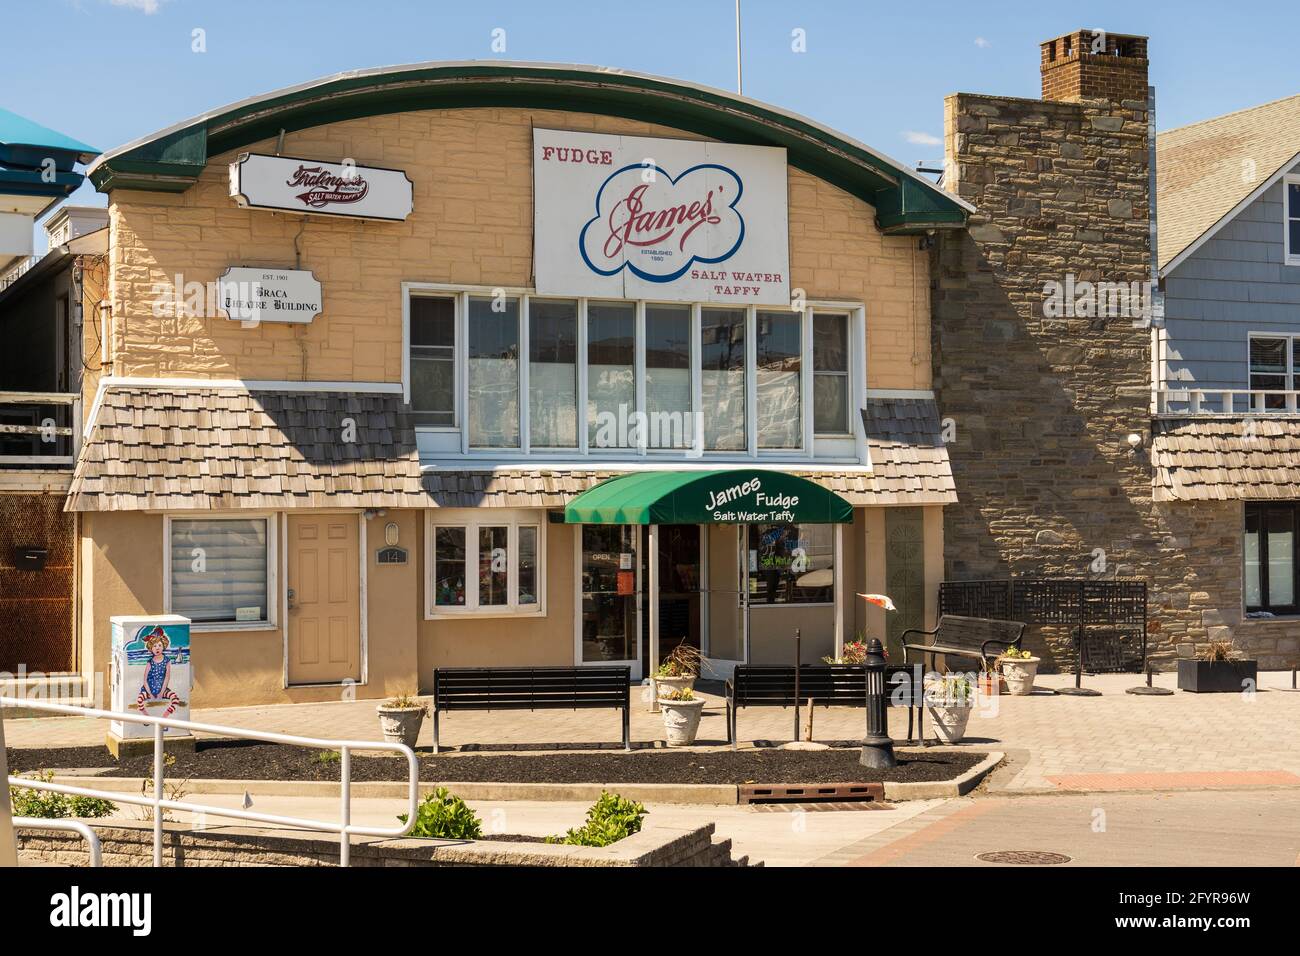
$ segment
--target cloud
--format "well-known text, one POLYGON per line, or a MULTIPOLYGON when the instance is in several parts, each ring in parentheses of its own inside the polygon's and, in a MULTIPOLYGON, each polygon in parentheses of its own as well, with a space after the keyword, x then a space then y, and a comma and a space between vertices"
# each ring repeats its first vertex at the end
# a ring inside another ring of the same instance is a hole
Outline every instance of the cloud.
POLYGON ((942 140, 934 135, 920 131, 910 130, 905 130, 903 135, 907 142, 915 145, 934 146, 942 145, 942 140))
POLYGON ((983 49, 992 46, 991 41, 981 36, 977 36, 974 41, 974 45, 979 48, 983 49))
POLYGON ((111 5, 117 7, 122 7, 142 12, 146 15, 151 15, 158 12, 161 4, 164 0, 109 0, 111 5))

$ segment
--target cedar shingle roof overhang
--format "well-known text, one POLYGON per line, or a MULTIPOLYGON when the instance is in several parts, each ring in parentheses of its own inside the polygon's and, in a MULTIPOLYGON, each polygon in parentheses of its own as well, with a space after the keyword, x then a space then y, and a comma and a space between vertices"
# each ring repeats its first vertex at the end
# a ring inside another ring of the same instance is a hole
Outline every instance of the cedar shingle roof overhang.
POLYGON ((551 109, 620 116, 690 131, 722 141, 787 148, 790 164, 849 192, 875 207, 880 228, 887 233, 911 233, 930 229, 962 227, 974 206, 943 190, 904 165, 807 118, 724 91, 655 76, 581 65, 473 61, 417 64, 343 73, 230 104, 104 154, 88 170, 98 190, 129 189, 184 191, 194 183, 212 156, 236 150, 279 134, 360 117, 418 110, 487 107, 551 109))
POLYGON ((1251 417, 1156 418, 1153 423, 1152 459, 1153 469, 1153 498, 1160 501, 1300 499, 1300 417, 1263 415, 1251 417))
POLYGON ((401 395, 316 392, 253 391, 232 387, 145 387, 110 385, 104 391, 93 426, 76 465, 66 507, 68 511, 219 510, 240 508, 387 507, 425 507, 429 501, 423 491, 413 429, 407 423, 401 395))
MULTIPOLYGON (((485 467, 469 462, 446 462, 422 471, 414 434, 400 395, 246 389, 233 386, 108 384, 104 391, 74 472, 66 506, 68 511, 213 511, 234 509, 491 507, 558 508, 596 484, 625 472, 568 464, 485 467)), ((862 413, 873 470, 790 469, 841 496, 855 506, 948 504, 957 499, 934 401, 908 399, 869 399, 862 413)))

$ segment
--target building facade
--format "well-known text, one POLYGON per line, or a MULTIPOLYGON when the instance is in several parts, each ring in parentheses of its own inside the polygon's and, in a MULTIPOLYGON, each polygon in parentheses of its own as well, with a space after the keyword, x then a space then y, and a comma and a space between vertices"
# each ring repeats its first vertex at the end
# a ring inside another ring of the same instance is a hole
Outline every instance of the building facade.
POLYGON ((111 615, 176 613, 191 618, 195 706, 380 696, 429 686, 435 666, 624 663, 641 678, 677 643, 698 646, 717 674, 738 662, 790 661, 799 627, 807 662, 830 655, 860 632, 889 637, 933 619, 943 551, 943 509, 956 499, 931 384, 927 234, 961 228, 972 207, 894 162, 809 120, 728 94, 662 79, 569 66, 435 64, 328 78, 215 111, 104 155, 89 173, 110 204, 105 376, 86 381, 87 429, 67 505, 79 517, 81 672, 103 679, 111 615), (892 616, 857 599, 858 592, 889 592, 901 610, 892 616))

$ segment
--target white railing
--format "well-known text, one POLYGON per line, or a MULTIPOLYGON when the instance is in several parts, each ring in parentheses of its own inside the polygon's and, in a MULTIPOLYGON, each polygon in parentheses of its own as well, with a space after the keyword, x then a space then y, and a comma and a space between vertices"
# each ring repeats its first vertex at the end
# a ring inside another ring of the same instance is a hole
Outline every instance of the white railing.
POLYGON ((79 834, 87 844, 89 855, 89 867, 101 867, 101 843, 98 837, 89 826, 81 822, 63 819, 50 819, 14 817, 12 822, 15 829, 35 829, 73 832, 79 834))
POLYGON ((81 397, 78 393, 0 391, 0 408, 7 405, 64 405, 69 407, 68 424, 63 426, 51 424, 13 424, 0 421, 0 438, 13 435, 38 437, 44 442, 52 442, 57 452, 57 437, 68 437, 70 455, 0 455, 0 465, 29 465, 36 464, 70 466, 74 464, 81 439, 81 397))
POLYGON ((1190 388, 1160 388, 1152 395, 1155 414, 1232 415, 1259 414, 1300 414, 1300 390, 1212 389, 1190 388))
POLYGON ((153 726, 153 795, 100 790, 10 775, 9 785, 72 795, 94 797, 114 802, 153 808, 153 866, 162 866, 163 810, 175 810, 340 834, 340 866, 349 865, 351 834, 402 838, 414 826, 418 809, 419 764, 411 748, 398 743, 312 738, 115 711, 37 701, 0 697, 0 707, 20 707, 73 716, 91 717, 153 726), (164 795, 164 730, 168 728, 213 735, 306 747, 339 752, 341 775, 340 813, 338 821, 324 821, 262 813, 246 809, 233 809, 168 799, 164 795), (351 824, 351 754, 359 750, 376 750, 396 752, 406 757, 408 770, 407 818, 404 825, 391 827, 369 827, 351 824))

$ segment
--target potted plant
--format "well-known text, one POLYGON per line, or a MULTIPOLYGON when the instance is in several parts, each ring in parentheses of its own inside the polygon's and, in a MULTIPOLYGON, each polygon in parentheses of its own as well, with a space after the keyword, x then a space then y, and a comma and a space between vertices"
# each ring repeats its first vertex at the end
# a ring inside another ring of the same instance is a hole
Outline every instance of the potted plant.
POLYGON ((696 696, 691 689, 683 688, 661 694, 658 700, 663 717, 667 745, 672 746, 689 746, 694 743, 697 735, 704 699, 696 696))
POLYGON ((1178 660, 1177 685, 1179 689, 1196 693, 1219 692, 1240 692, 1257 684, 1257 660, 1237 657, 1231 642, 1219 641, 1207 644, 1199 658, 1178 660))
POLYGON ((963 738, 975 698, 974 681, 962 674, 946 674, 927 683, 925 689, 925 701, 936 735, 941 742, 951 744, 959 742, 963 738))
POLYGON ((679 690, 692 690, 700 671, 701 655, 698 649, 683 642, 677 645, 662 661, 654 676, 657 694, 662 697, 663 693, 679 690))
POLYGON ((1026 696, 1032 692, 1040 659, 1027 650, 1011 647, 998 657, 998 662, 1009 693, 1015 696, 1026 696))
MULTIPOLYGON (((858 665, 866 663, 867 645, 865 637, 859 633, 853 641, 847 642, 843 645, 841 656, 837 657, 827 655, 822 658, 822 662, 829 665, 858 665)), ((883 656, 888 659, 888 649, 882 649, 883 656)))
POLYGON ((428 705, 412 694, 400 694, 382 702, 377 708, 382 735, 386 741, 401 744, 414 748, 424 718, 428 712, 428 705))

